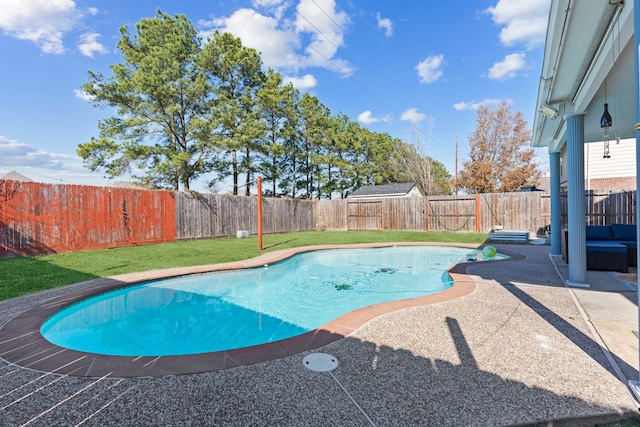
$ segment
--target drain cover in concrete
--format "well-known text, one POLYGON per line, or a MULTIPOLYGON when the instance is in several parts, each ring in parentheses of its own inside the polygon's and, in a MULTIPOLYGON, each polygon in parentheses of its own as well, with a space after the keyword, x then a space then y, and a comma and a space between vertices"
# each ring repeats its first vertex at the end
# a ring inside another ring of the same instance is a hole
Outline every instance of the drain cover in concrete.
POLYGON ((334 370, 338 365, 338 361, 335 357, 328 354, 322 353, 314 353, 308 355, 303 358, 303 365, 309 369, 313 371, 320 372, 325 372, 334 370))

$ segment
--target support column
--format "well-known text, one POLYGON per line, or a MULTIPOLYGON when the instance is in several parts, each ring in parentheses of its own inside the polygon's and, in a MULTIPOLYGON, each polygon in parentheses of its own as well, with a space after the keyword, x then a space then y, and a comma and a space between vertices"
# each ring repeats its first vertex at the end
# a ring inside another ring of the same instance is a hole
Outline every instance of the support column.
POLYGON ((567 285, 579 287, 590 287, 586 280, 586 249, 585 204, 584 171, 584 113, 570 115, 566 116, 567 132, 567 151, 568 195, 567 199, 568 209, 568 236, 569 270, 567 285))
POLYGON ((549 153, 550 163, 550 212, 551 216, 550 220, 551 228, 551 243, 550 256, 561 256, 561 236, 562 228, 560 182, 561 184, 560 173, 560 152, 549 153))
MULTIPOLYGON (((635 119, 636 123, 634 127, 636 140, 636 195, 640 194, 640 101, 640 0, 633 0, 634 14, 634 81, 635 103, 635 119)), ((640 378, 629 381, 629 385, 637 400, 640 400, 640 378)), ((640 243, 640 211, 636 205, 636 213, 635 217, 636 229, 636 241, 640 243)), ((636 304, 640 307, 640 293, 638 293, 636 304)), ((640 328, 640 309, 638 315, 638 325, 640 328)), ((636 259, 640 260, 640 254, 639 252, 636 259)))

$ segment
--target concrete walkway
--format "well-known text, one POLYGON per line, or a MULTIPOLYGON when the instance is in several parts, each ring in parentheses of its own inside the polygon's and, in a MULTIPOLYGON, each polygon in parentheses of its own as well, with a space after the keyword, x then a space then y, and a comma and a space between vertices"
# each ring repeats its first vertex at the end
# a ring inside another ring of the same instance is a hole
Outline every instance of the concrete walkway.
MULTIPOLYGON (((400 310, 376 317, 344 338, 314 350, 268 362, 200 374, 142 378, 82 378, 29 370, 0 361, 0 426, 31 425, 138 426, 142 425, 307 426, 405 426, 590 425, 636 415, 639 407, 600 344, 605 342, 626 376, 637 377, 638 355, 637 322, 630 321, 634 298, 607 273, 590 276, 592 289, 567 289, 561 276, 564 266, 549 257, 549 246, 521 245, 495 245, 500 249, 521 253, 526 259, 501 263, 474 263, 467 269, 468 279, 477 285, 474 292, 454 300, 400 310), (302 365, 303 356, 317 352, 329 353, 339 361, 338 369, 328 372, 313 372, 302 365)), ((0 302, 0 325, 46 299, 78 291, 78 284, 42 293, 0 302)))
MULTIPOLYGON (((638 371, 639 364, 638 313, 638 300, 637 287, 631 287, 618 280, 612 272, 600 271, 587 271, 587 282, 590 288, 571 288, 590 325, 595 338, 614 359, 613 364, 621 369, 617 374, 625 379, 639 380, 638 371)), ((566 280, 568 276, 568 265, 559 257, 553 257, 552 260, 562 278, 566 280)))

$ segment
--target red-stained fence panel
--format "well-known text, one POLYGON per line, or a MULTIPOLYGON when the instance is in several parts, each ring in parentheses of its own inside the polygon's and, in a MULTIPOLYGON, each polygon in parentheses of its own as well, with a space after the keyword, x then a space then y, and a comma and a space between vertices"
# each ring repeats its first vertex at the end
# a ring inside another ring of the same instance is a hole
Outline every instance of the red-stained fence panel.
POLYGON ((173 241, 176 237, 175 204, 175 193, 168 191, 154 191, 120 188, 10 181, 0 180, 0 248, 19 254, 36 254, 85 250, 173 241))

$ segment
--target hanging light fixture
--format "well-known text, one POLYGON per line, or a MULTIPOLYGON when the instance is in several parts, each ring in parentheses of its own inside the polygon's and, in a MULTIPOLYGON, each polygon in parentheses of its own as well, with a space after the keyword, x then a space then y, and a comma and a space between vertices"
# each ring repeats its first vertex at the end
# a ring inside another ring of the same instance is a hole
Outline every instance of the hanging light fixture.
POLYGON ((611 116, 608 111, 608 105, 606 102, 604 105, 604 111, 600 123, 603 129, 604 139, 604 151, 603 158, 610 158, 609 143, 609 128, 612 124, 612 120, 611 116))
POLYGON ((612 118, 608 110, 608 104, 606 100, 606 79, 605 82, 605 98, 604 111, 602 116, 600 120, 600 125, 603 129, 604 143, 604 151, 603 158, 610 158, 609 143, 609 129, 612 124, 612 118))
MULTIPOLYGON (((604 105, 604 110, 600 121, 600 125, 603 129, 604 143, 604 151, 603 158, 610 158, 609 133, 609 129, 612 125, 612 118, 608 110, 606 77, 604 83, 604 96, 605 100, 604 105)), ((612 56, 613 54, 611 71, 612 73, 612 77, 615 77, 615 69, 616 65, 620 66, 617 62, 616 49, 616 35, 612 29, 612 56)), ((619 35, 619 16, 624 6, 624 0, 609 0, 609 4, 613 5, 617 5, 617 14, 616 23, 618 26, 618 37, 619 35)), ((620 91, 616 89, 616 81, 614 78, 614 104, 620 91)), ((614 130, 616 139, 616 143, 620 143, 620 138, 616 128, 616 130, 614 130)), ((618 57, 620 53, 618 50, 618 57)), ((618 44, 619 42, 619 36, 618 38, 618 44)))
POLYGON ((603 128, 603 131, 605 139, 609 139, 609 128, 612 124, 612 118, 608 110, 608 105, 606 102, 604 105, 604 111, 600 121, 601 128, 603 128))

